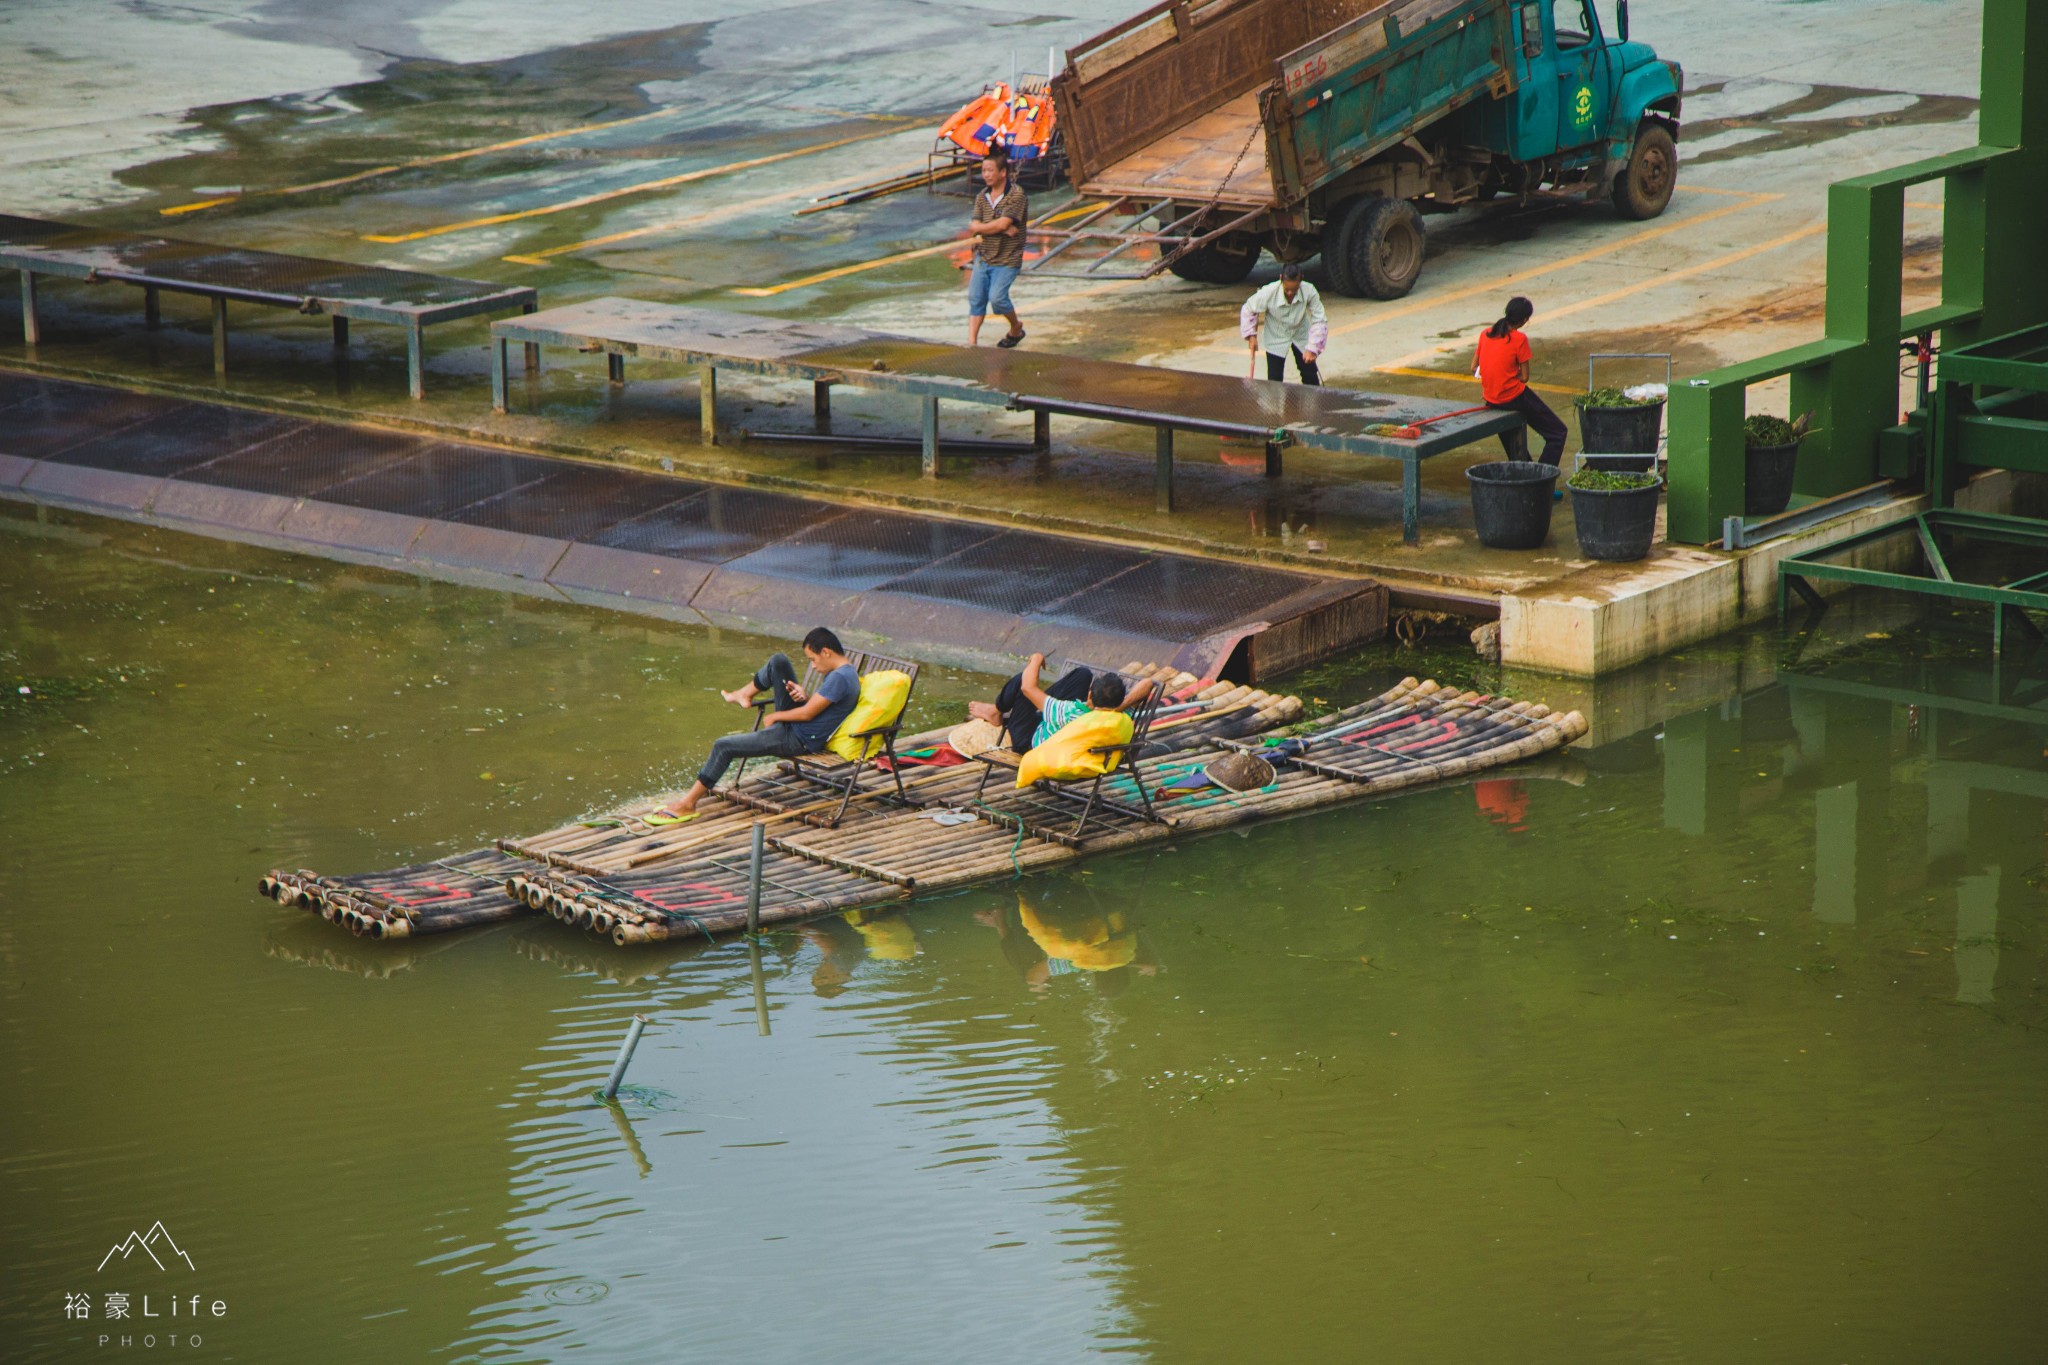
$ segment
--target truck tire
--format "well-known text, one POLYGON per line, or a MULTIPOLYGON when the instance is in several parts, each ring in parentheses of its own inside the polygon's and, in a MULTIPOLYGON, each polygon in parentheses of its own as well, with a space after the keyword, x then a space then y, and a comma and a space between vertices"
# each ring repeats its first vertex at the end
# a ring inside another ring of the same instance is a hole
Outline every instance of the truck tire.
POLYGON ((1361 196, 1343 201, 1331 210, 1324 230, 1321 252, 1325 275, 1330 288, 1347 297, 1361 297, 1361 292, 1351 271, 1351 241, 1358 221, 1376 200, 1376 196, 1361 196))
POLYGON ((1639 129, 1629 161, 1613 186, 1613 201, 1623 218, 1646 220, 1660 215, 1668 205, 1674 191, 1677 172, 1677 154, 1675 140, 1663 124, 1651 122, 1639 129))
POLYGON ((1343 244, 1351 278, 1360 296, 1387 301, 1407 295, 1420 274, 1425 254, 1426 238, 1421 215, 1407 200, 1376 198, 1370 200, 1343 244))
POLYGON ((1168 266, 1170 273, 1192 282, 1222 285, 1235 285, 1247 278, 1259 260, 1262 248, 1258 239, 1247 234, 1233 234, 1187 253, 1168 266))

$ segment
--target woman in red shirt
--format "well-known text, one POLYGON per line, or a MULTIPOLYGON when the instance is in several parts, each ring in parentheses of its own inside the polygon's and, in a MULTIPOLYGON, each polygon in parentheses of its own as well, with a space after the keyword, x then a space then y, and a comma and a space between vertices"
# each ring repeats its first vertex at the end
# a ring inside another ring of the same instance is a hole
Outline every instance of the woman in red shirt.
MULTIPOLYGON (((1516 296, 1507 303, 1503 317, 1486 330, 1477 341, 1476 365, 1487 407, 1518 412, 1544 440, 1541 460, 1552 467, 1560 466, 1567 437, 1567 426, 1528 385, 1532 352, 1527 336, 1520 330, 1533 315, 1533 306, 1528 298, 1516 296)), ((1512 459, 1516 452, 1510 433, 1503 433, 1500 440, 1512 459)))

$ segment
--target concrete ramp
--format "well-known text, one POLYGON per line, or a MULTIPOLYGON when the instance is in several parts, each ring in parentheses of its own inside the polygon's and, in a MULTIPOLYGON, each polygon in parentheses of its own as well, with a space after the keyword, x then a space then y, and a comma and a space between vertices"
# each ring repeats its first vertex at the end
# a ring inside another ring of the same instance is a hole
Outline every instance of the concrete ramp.
POLYGON ((381 430, 330 424, 0 372, 0 497, 586 604, 785 637, 823 623, 854 641, 962 666, 1007 669, 1034 650, 1062 657, 1163 659, 1192 674, 1255 682, 1380 637, 1387 626, 1387 590, 1370 580, 1335 578, 958 520, 920 516, 381 430))

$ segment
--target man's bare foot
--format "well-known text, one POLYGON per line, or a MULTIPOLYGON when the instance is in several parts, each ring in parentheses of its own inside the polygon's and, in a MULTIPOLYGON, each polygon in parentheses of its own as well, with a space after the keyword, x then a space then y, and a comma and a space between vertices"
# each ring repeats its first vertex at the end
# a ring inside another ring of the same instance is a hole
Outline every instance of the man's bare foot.
POLYGON ((994 725, 1001 724, 1001 714, 992 703, 977 701, 968 703, 970 717, 994 725))
POLYGON ((738 689, 722 691, 720 695, 726 701, 731 704, 744 707, 751 703, 757 690, 750 684, 738 689))

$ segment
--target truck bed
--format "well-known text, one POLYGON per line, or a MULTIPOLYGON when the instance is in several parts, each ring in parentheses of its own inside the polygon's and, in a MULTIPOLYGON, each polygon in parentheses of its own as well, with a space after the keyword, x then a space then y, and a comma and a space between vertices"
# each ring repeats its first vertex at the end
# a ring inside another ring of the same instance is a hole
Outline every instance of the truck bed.
POLYGON ((1252 208, 1272 202, 1272 184, 1267 168, 1265 130, 1261 120, 1257 90, 1249 91, 1165 134, 1078 185, 1082 194, 1096 197, 1129 196, 1203 203, 1215 197, 1223 207, 1252 208))

